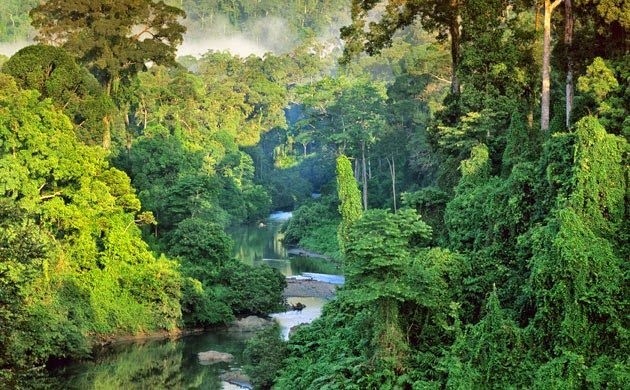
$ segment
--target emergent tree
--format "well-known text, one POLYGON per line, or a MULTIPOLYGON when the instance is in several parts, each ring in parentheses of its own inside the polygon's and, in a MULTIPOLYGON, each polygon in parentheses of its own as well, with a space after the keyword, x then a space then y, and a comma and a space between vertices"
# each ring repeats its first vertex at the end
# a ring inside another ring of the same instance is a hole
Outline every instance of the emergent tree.
POLYGON ((167 5, 162 1, 156 3, 152 0, 130 0, 126 1, 98 0, 48 0, 31 10, 32 25, 37 29, 36 41, 62 47, 77 57, 78 61, 87 67, 110 93, 121 80, 125 80, 143 70, 149 62, 168 65, 174 63, 177 46, 182 42, 185 29, 178 21, 186 15, 181 9, 167 5))

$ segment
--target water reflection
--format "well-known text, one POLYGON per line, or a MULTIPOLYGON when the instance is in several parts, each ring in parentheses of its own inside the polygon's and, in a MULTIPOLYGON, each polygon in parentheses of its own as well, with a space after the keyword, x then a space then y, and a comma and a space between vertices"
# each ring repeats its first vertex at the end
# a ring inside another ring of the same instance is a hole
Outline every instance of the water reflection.
POLYGON ((270 220, 264 226, 256 225, 240 225, 229 228, 228 232, 234 241, 234 256, 245 263, 250 265, 254 265, 264 260, 269 261, 287 259, 287 251, 282 242, 283 234, 279 231, 282 225, 282 221, 270 220))
MULTIPOLYGON (((244 333, 215 332, 217 333, 190 336, 174 341, 170 340, 138 342, 120 345, 88 362, 77 363, 51 371, 53 378, 49 379, 47 388, 82 389, 215 389, 240 388, 222 381, 219 374, 241 367, 243 359, 242 354, 246 340, 251 335, 244 333), (201 365, 197 359, 197 353, 208 350, 226 352, 234 355, 234 361, 227 363, 223 362, 210 365, 201 365)), ((43 388, 35 383, 24 383, 26 388, 43 388)))
POLYGON ((300 275, 305 272, 311 272, 327 274, 338 274, 340 271, 337 265, 324 259, 293 256, 288 256, 287 250, 282 241, 284 235, 280 232, 282 224, 290 217, 291 213, 285 212, 273 213, 262 226, 254 224, 248 225, 242 225, 231 227, 228 231, 234 242, 234 256, 246 264, 257 265, 265 263, 277 269, 286 276, 300 275))

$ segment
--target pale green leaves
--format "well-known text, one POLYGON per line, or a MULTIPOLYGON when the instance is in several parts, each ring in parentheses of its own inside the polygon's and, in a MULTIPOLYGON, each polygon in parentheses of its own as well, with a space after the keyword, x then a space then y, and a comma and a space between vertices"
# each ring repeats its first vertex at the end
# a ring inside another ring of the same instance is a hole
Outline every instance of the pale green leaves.
POLYGON ((577 85, 580 92, 587 94, 593 97, 597 104, 601 104, 609 93, 619 86, 618 82, 615 77, 614 72, 609 68, 601 57, 596 57, 591 65, 589 65, 584 76, 579 76, 577 85))

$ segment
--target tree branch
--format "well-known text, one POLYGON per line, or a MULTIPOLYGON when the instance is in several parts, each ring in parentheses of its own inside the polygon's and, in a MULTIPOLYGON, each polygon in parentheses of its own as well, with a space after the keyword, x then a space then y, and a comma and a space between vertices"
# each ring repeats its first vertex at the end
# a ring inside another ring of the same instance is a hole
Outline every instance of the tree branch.
POLYGON ((139 39, 143 34, 148 33, 153 37, 155 36, 150 30, 152 29, 148 26, 144 26, 146 27, 138 33, 133 36, 134 41, 135 40, 139 40, 139 39))
POLYGON ((448 84, 450 84, 453 82, 450 80, 448 80, 440 77, 434 74, 430 73, 424 73, 426 74, 433 77, 438 80, 448 84))
POLYGON ((551 5, 551 10, 555 9, 558 5, 564 1, 565 0, 555 0, 551 5))
POLYGON ((56 192, 52 194, 44 195, 40 196, 40 200, 45 200, 53 198, 62 194, 61 192, 56 192))

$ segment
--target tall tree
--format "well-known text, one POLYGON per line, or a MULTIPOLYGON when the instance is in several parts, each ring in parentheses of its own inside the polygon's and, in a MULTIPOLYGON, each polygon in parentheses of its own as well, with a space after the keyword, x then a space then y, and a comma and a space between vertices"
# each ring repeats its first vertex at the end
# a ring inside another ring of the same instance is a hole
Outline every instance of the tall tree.
POLYGON ((75 123, 75 133, 82 142, 89 144, 99 144, 106 141, 108 135, 104 133, 104 119, 111 115, 115 108, 111 98, 106 95, 96 79, 84 68, 77 64, 74 58, 64 50, 57 47, 42 45, 32 45, 22 49, 10 58, 1 68, 2 72, 11 75, 15 80, 18 86, 23 89, 33 89, 39 91, 41 100, 50 98, 55 106, 64 112, 75 123))
POLYGON ((348 146, 348 153, 352 153, 360 159, 360 171, 363 205, 365 211, 368 207, 368 176, 372 176, 368 171, 370 149, 381 136, 387 126, 384 114, 385 110, 385 90, 379 84, 361 80, 356 80, 347 90, 343 91, 331 108, 331 111, 336 118, 333 124, 333 132, 330 136, 330 142, 341 143, 348 146))
POLYGON ((33 26, 38 30, 36 40, 40 42, 63 47, 71 53, 95 75, 109 93, 118 82, 129 78, 146 68, 146 63, 167 64, 174 64, 177 46, 182 42, 185 29, 178 20, 186 16, 182 10, 165 4, 161 1, 157 3, 152 0, 134 0, 122 1, 100 0, 47 0, 30 11, 33 26))
MULTIPOLYGON (((185 29, 178 20, 186 16, 182 10, 165 4, 161 0, 158 4, 151 0, 131 0, 122 2, 106 0, 49 0, 32 9, 30 13, 33 25, 38 31, 35 39, 39 42, 62 47, 75 55, 79 63, 87 67, 102 85, 108 95, 117 91, 121 81, 127 82, 140 71, 146 70, 148 63, 174 65, 177 46, 182 42, 185 29)), ((103 147, 107 149, 111 146, 111 117, 107 116, 104 121, 103 147)))
POLYGON ((348 234, 350 226, 361 217, 362 213, 361 206, 361 197, 354 177, 350 160, 344 155, 340 155, 337 159, 337 180, 338 194, 340 201, 339 210, 343 220, 339 226, 339 238, 340 246, 343 251, 344 244, 348 239, 348 234))
POLYGON ((450 38, 452 68, 451 73, 451 94, 458 95, 460 91, 460 83, 457 73, 459 67, 461 36, 462 31, 461 5, 459 0, 440 1, 436 0, 388 0, 384 8, 379 22, 369 22, 369 28, 366 28, 367 21, 373 16, 373 12, 380 3, 379 1, 372 1, 352 0, 352 25, 341 28, 341 37, 347 42, 344 51, 344 61, 348 61, 351 56, 363 51, 371 55, 377 53, 383 48, 390 45, 394 33, 400 29, 412 25, 418 18, 421 22, 423 27, 430 31, 437 31, 439 39, 450 38))
POLYGON ((564 45, 565 43, 566 57, 566 78, 565 95, 566 101, 565 120, 565 124, 568 129, 571 123, 571 115, 573 106, 574 88, 574 79, 573 74, 574 70, 573 57, 573 31, 574 21, 572 5, 572 0, 565 0, 564 6, 565 12, 564 45))
POLYGON ((551 53, 551 17, 554 10, 563 0, 544 0, 543 42, 542 69, 542 85, 541 108, 541 131, 544 132, 548 131, 549 127, 550 111, 550 83, 551 67, 550 63, 551 53))
MULTIPOLYGON (((375 331, 373 343, 375 347, 374 356, 379 365, 400 375, 407 370, 409 365, 407 361, 410 354, 409 337, 405 332, 406 328, 401 326, 401 302, 412 301, 417 297, 419 288, 425 288, 429 283, 426 269, 411 277, 414 255, 420 256, 417 249, 428 242, 431 236, 431 228, 421 220, 415 209, 401 209, 396 215, 379 209, 367 211, 352 227, 349 231, 346 253, 348 264, 346 269, 347 289, 344 297, 356 304, 367 304, 375 309, 375 331)), ((427 295, 423 298, 427 300, 434 298, 427 295)))

